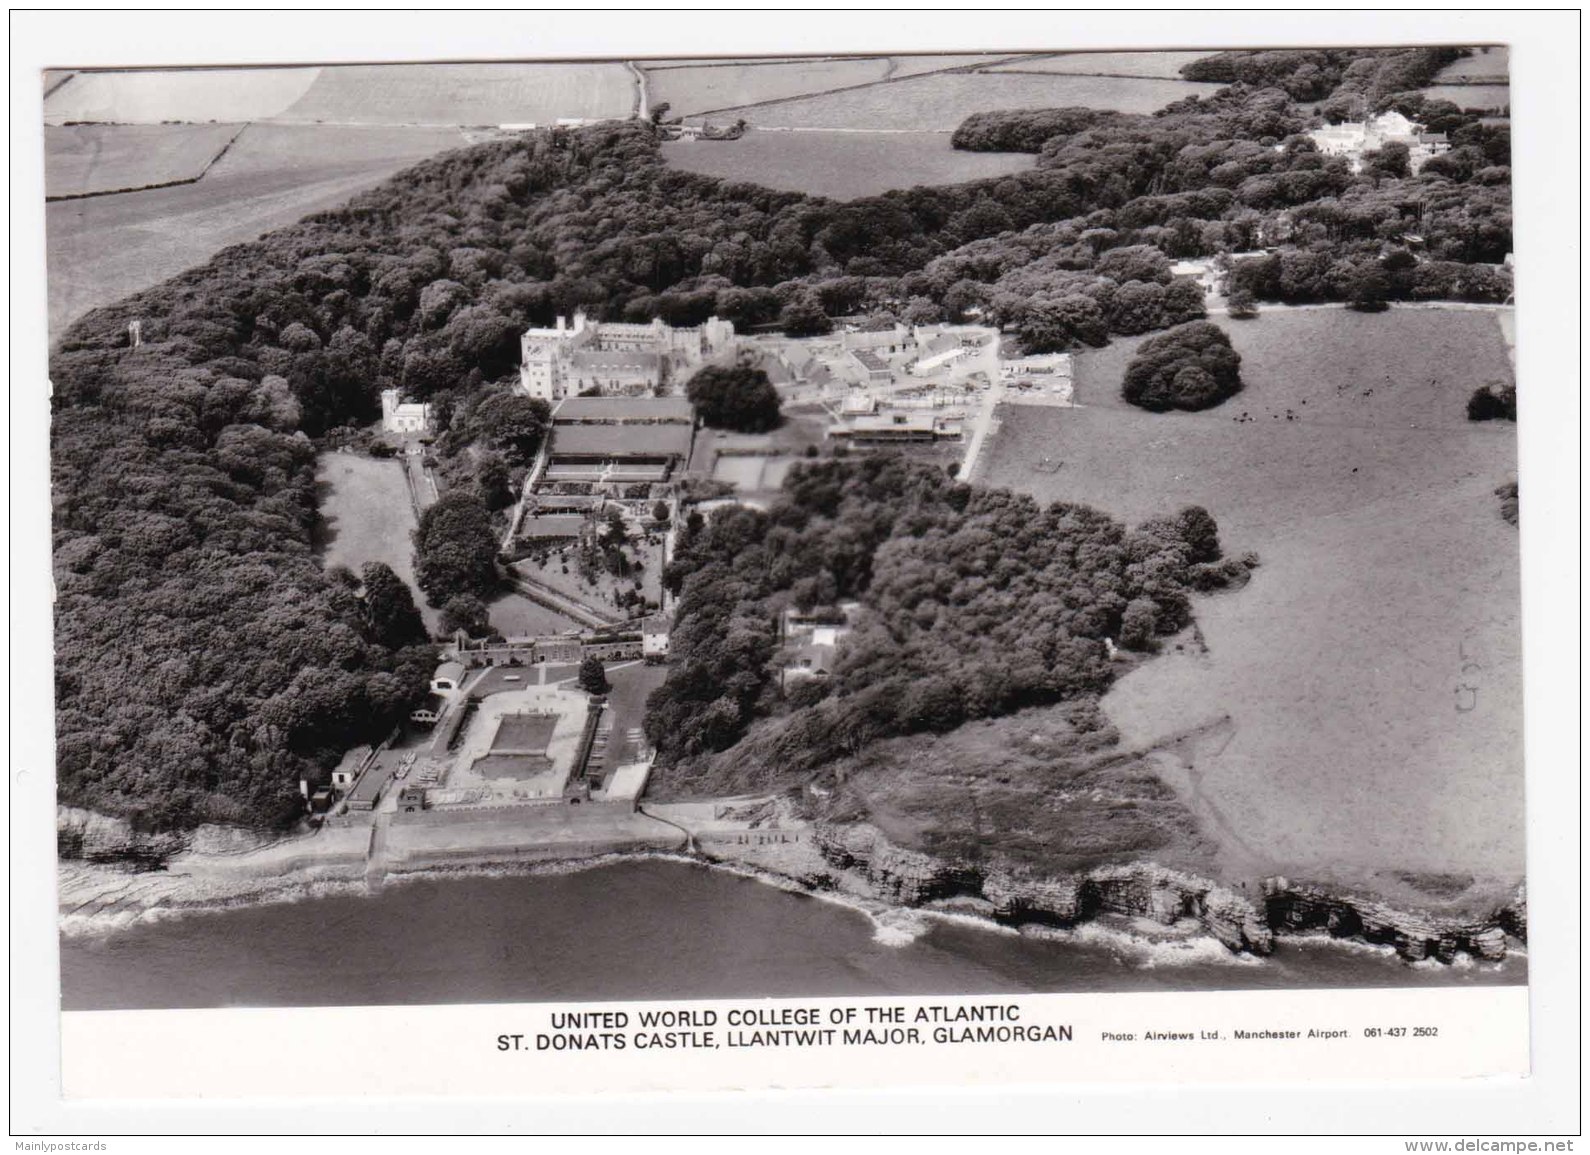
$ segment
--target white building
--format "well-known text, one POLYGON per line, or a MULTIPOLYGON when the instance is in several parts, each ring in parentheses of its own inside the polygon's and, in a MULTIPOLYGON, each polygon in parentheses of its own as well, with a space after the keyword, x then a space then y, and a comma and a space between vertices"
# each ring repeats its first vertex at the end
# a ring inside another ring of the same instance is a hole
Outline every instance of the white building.
POLYGON ((431 431, 431 406, 427 403, 402 402, 400 392, 394 388, 382 391, 383 431, 389 433, 425 435, 431 431))
POLYGON ((1432 134, 1424 131, 1424 126, 1393 110, 1365 120, 1325 126, 1309 133, 1320 151, 1329 155, 1341 155, 1351 158, 1353 172, 1361 171, 1363 153, 1378 150, 1390 143, 1400 143, 1408 146, 1410 169, 1415 173, 1430 159, 1449 150, 1450 144, 1445 134, 1432 134))
POLYGON ((638 395, 649 393, 696 366, 732 355, 736 347, 733 323, 715 317, 695 328, 675 328, 656 318, 649 325, 594 321, 578 310, 571 321, 559 315, 554 328, 531 328, 521 338, 521 386, 528 395, 552 403, 568 396, 594 390, 606 395, 638 395))

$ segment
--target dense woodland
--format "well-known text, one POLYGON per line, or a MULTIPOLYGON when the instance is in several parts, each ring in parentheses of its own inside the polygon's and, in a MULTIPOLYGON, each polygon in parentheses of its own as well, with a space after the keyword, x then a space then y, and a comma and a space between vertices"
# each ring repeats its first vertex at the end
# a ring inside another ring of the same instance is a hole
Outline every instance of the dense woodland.
POLYGON ((1189 592, 1245 581, 1247 565, 1222 556, 1216 526, 1207 512, 1197 508, 1129 530, 1102 512, 1064 502, 1042 507, 1025 495, 956 483, 938 469, 893 454, 803 463, 794 469, 772 511, 737 506, 688 523, 666 579, 679 592, 668 681, 649 700, 646 731, 667 765, 724 750, 738 742, 757 718, 779 716, 776 737, 763 743, 762 755, 790 767, 814 766, 889 736, 953 729, 965 721, 1102 691, 1114 677, 1105 638, 1142 651, 1190 622, 1189 592), (777 620, 791 605, 809 611, 853 599, 864 608, 831 676, 779 684, 777 620))
MULTIPOLYGON (((311 546, 317 523, 313 437, 376 417, 380 390, 393 386, 437 406, 446 479, 493 509, 544 435, 546 413, 511 397, 519 331, 582 307, 598 318, 694 323, 716 312, 744 327, 778 322, 790 333, 821 333, 840 315, 918 321, 979 315, 1012 327, 1034 350, 1096 343, 1194 320, 1204 313, 1196 288, 1170 280, 1168 259, 1280 245, 1251 277, 1253 294, 1287 300, 1352 298, 1373 266, 1385 266, 1386 294, 1494 299, 1508 291, 1506 274, 1487 268, 1511 249, 1508 128, 1410 93, 1439 64, 1427 54, 1356 50, 1318 61, 1282 52, 1259 64, 1231 62, 1231 87, 1148 116, 1074 112, 974 116, 955 136, 960 147, 1016 147, 1038 152, 1034 170, 964 185, 906 190, 844 203, 689 174, 662 163, 656 126, 636 122, 534 132, 436 157, 333 210, 221 253, 207 264, 84 318, 65 332, 51 358, 58 755, 60 799, 169 826, 214 819, 272 824, 295 812, 298 774, 320 775, 349 740, 376 736, 422 692, 432 651, 399 642, 401 610, 367 613, 363 586, 325 573, 311 546), (1353 101, 1402 106, 1450 134, 1456 147, 1411 178, 1393 154, 1355 175, 1297 134, 1353 101), (127 323, 140 321, 142 344, 131 347, 127 323)), ((747 662, 732 696, 736 718, 712 716, 684 742, 715 746, 742 726, 766 679, 747 662)), ((1067 655, 1113 618, 1046 634, 1067 655)), ((1065 685, 1033 677, 1054 692, 1090 680, 1090 661, 1065 659, 1065 685)), ((909 717, 946 719, 925 679, 909 717)), ((867 528, 846 521, 826 549, 867 567, 843 536, 867 528)), ((881 546, 887 501, 877 501, 869 540, 881 546)), ((826 570, 843 589, 864 588, 844 567, 826 570)))

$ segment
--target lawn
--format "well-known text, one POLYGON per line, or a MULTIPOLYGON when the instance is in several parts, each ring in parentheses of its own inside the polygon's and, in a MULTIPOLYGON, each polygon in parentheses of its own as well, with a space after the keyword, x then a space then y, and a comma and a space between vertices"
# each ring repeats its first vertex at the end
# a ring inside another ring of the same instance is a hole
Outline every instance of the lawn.
POLYGON ((975 111, 1076 106, 1150 114, 1174 101, 1218 91, 1221 85, 1170 80, 1057 75, 1049 76, 992 72, 942 72, 839 93, 788 100, 774 105, 730 110, 724 116, 742 116, 755 126, 796 128, 949 132, 975 111))
POLYGON ((1145 51, 1141 52, 1078 52, 1018 60, 991 69, 996 72, 1034 72, 1050 74, 1108 76, 1180 80, 1182 67, 1192 62, 1216 54, 1210 51, 1145 51))
POLYGON ((239 123, 265 119, 280 114, 308 91, 323 70, 315 68, 163 69, 144 71, 79 71, 44 99, 44 123, 57 125, 70 121, 100 121, 127 124, 159 124, 170 121, 239 123))
POLYGON ((606 671, 610 686, 607 709, 612 723, 606 763, 610 769, 639 757, 645 739, 634 734, 642 729, 647 697, 665 681, 667 673, 667 666, 635 662, 611 667, 606 671))
POLYGON ((1195 611, 1209 653, 1170 653, 1133 671, 1106 697, 1105 707, 1130 744, 1140 749, 1198 727, 1210 727, 1168 777, 1220 841, 1226 870, 1247 876, 1272 870, 1370 885, 1397 898, 1399 870, 1475 875, 1472 903, 1482 905, 1522 876, 1524 866, 1519 555, 1516 531, 1500 517, 1493 489, 1517 471, 1515 428, 1466 422, 1463 404, 1475 386, 1512 375, 1497 316, 1485 311, 1395 309, 1377 316, 1327 309, 1265 314, 1257 321, 1226 324, 1243 359, 1244 392, 1209 413, 1152 415, 1123 405, 1116 395, 1133 340, 1078 358, 1078 409, 1022 411, 1021 421, 1006 419, 985 454, 981 481, 1103 508, 1132 522, 1196 502, 1216 516, 1227 552, 1257 550, 1262 562, 1247 589, 1196 600, 1195 611), (1054 474, 1033 467, 1045 455, 1063 462, 1054 474))
POLYGON ((729 107, 782 99, 883 80, 888 75, 890 62, 884 57, 779 62, 719 63, 705 66, 648 70, 648 92, 652 109, 668 102, 671 116, 696 114, 729 107))
POLYGON ((1001 176, 1031 168, 1034 158, 1028 154, 975 152, 952 149, 948 136, 941 132, 777 132, 751 130, 736 141, 675 141, 662 144, 663 156, 676 167, 733 181, 744 181, 772 188, 846 200, 919 185, 943 185, 1001 176))
POLYGON ((532 122, 543 125, 559 118, 624 118, 633 114, 638 96, 634 76, 620 63, 593 62, 589 63, 533 63, 357 65, 324 68, 302 96, 277 115, 282 121, 368 124, 471 125, 532 122))
POLYGON ((332 208, 419 160, 466 143, 458 129, 251 124, 199 183, 121 195, 52 203, 46 207, 49 324, 53 335, 83 313, 154 285, 210 259, 218 250, 292 224, 308 213, 332 208))
POLYGON ((325 566, 344 565, 357 574, 367 562, 384 562, 409 585, 431 631, 437 629, 437 614, 427 606, 414 581, 412 531, 416 524, 402 465, 394 460, 379 460, 348 453, 324 453, 319 460, 316 480, 321 493, 320 508, 323 521, 319 541, 325 566))
POLYGON ((526 637, 559 634, 569 630, 582 628, 581 624, 518 593, 508 593, 491 602, 488 608, 490 624, 505 637, 526 637))
POLYGON ((240 130, 240 125, 218 124, 148 125, 95 125, 47 126, 45 130, 45 185, 47 197, 66 197, 133 189, 197 179, 240 130))

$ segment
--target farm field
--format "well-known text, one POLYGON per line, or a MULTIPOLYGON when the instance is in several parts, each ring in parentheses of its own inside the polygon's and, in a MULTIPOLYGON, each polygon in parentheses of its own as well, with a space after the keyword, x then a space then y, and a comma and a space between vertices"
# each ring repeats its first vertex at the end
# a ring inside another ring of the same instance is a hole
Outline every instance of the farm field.
POLYGON ((669 163, 685 170, 734 181, 745 181, 771 188, 845 200, 921 185, 943 185, 1000 176, 1030 168, 1034 158, 1028 154, 971 152, 953 149, 944 132, 780 132, 751 130, 732 141, 673 141, 662 144, 662 153, 669 163))
POLYGON ((1012 60, 1042 59, 1035 56, 1013 56, 1008 53, 983 53, 979 54, 938 54, 899 56, 893 57, 894 68, 889 79, 901 79, 921 74, 959 68, 989 67, 1012 60))
POLYGON ((1439 85, 1420 90, 1428 98, 1450 101, 1461 109, 1498 110, 1510 106, 1510 88, 1507 84, 1493 85, 1464 84, 1460 85, 1439 85))
POLYGON ((890 63, 886 58, 874 57, 781 63, 769 62, 738 64, 723 62, 701 67, 648 70, 648 93, 652 109, 667 101, 672 116, 688 115, 734 106, 781 99, 883 80, 889 75, 890 63))
POLYGON ((54 335, 83 313, 149 287, 210 259, 219 250, 294 223, 308 213, 332 208, 417 161, 466 143, 458 129, 286 125, 249 125, 221 160, 196 184, 82 200, 50 203, 47 207, 49 327, 54 335))
POLYGON ((972 113, 987 110, 1078 106, 1147 114, 1185 97, 1216 92, 1221 85, 1169 80, 1057 75, 1045 76, 991 72, 950 72, 921 76, 849 91, 789 100, 778 104, 728 110, 725 115, 741 116, 757 127, 950 132, 972 113))
POLYGON ((1131 522, 1199 503, 1216 517, 1227 553, 1256 550, 1262 562, 1245 590, 1194 599, 1207 654, 1170 652, 1131 671, 1106 697, 1104 706, 1130 746, 1142 749, 1197 729, 1177 753, 1160 754, 1164 772, 1219 841, 1225 873, 1247 879, 1271 871, 1371 887, 1389 897, 1417 901, 1405 872, 1448 873, 1476 879, 1459 901, 1484 906, 1521 877, 1524 867, 1519 554, 1516 531, 1501 518, 1493 488, 1516 475, 1516 428, 1468 423, 1463 404, 1476 385, 1512 375, 1495 313, 1401 309, 1363 316, 1336 309, 1275 313, 1227 326, 1244 360, 1245 392, 1205 414, 1154 415, 1112 400, 1134 340, 1078 358, 1078 409, 1022 411, 1019 422, 1006 418, 985 455, 981 481, 1102 508, 1131 522), (1043 455, 1063 462, 1054 474, 1033 468, 1043 455))
POLYGON ((67 197, 124 190, 197 179, 242 127, 234 124, 120 125, 95 124, 45 127, 45 188, 47 197, 67 197))
POLYGON ((637 98, 635 77, 620 63, 595 63, 355 65, 324 68, 300 98, 276 115, 283 122, 444 125, 549 122, 559 117, 624 118, 633 114, 637 98))
POLYGON ((1452 83, 1462 81, 1493 80, 1505 83, 1509 76, 1509 52, 1507 46, 1496 46, 1488 48, 1477 49, 1473 55, 1453 62, 1436 74, 1435 79, 1438 84, 1452 83))
POLYGON ((309 90, 322 71, 317 68, 250 68, 129 71, 78 72, 48 95, 44 102, 44 123, 56 126, 68 121, 106 121, 124 124, 159 124, 170 121, 238 123, 266 119, 283 112, 309 90))
POLYGON ((317 483, 321 489, 320 510, 323 520, 320 538, 325 566, 345 565, 357 575, 366 562, 384 562, 408 584, 431 632, 438 628, 438 613, 427 605, 415 582, 411 533, 416 523, 402 464, 394 460, 381 460, 340 452, 323 454, 318 463, 317 483))
POLYGON ((1180 80, 1180 68, 1192 62, 1216 54, 1210 51, 1166 51, 1162 52, 1079 52, 1024 59, 996 66, 991 72, 1037 72, 1066 75, 1116 76, 1180 80))

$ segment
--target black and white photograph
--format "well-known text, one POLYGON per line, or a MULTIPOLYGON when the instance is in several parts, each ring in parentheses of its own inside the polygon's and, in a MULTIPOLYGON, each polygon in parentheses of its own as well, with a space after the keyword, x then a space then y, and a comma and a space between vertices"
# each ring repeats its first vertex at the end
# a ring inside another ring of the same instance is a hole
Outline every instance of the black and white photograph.
MULTIPOLYGON (((50 680, 60 1009, 75 1012, 768 1000, 1524 988, 1530 981, 1521 538, 1535 511, 1520 484, 1517 309, 1531 305, 1530 266, 1514 257, 1513 64, 1506 42, 1331 42, 1078 49, 1058 23, 1024 48, 968 51, 678 54, 317 64, 314 45, 271 64, 95 67, 59 55, 42 85, 51 545, 50 680)), ((775 1048, 803 1042, 771 1012, 705 1044, 775 1048)), ((576 1021, 556 1051, 610 1047, 576 1021)))

